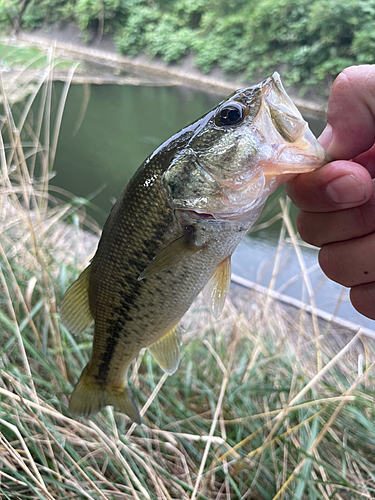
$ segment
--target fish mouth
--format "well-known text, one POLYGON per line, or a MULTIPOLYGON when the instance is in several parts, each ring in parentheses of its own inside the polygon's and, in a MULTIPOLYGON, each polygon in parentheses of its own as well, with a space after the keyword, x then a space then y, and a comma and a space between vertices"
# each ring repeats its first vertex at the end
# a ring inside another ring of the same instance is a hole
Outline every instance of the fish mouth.
POLYGON ((333 160, 327 153, 309 129, 308 128, 301 138, 292 144, 278 144, 274 149, 274 154, 267 160, 262 163, 263 172, 267 176, 278 175, 307 173, 322 167, 333 160))
POLYGON ((333 160, 318 143, 319 147, 311 154, 306 154, 306 152, 296 147, 283 147, 277 148, 281 151, 276 151, 274 156, 271 158, 262 162, 263 173, 266 179, 270 179, 272 177, 281 178, 277 180, 279 184, 288 180, 298 174, 311 172, 320 168, 333 160))
POLYGON ((220 217, 212 213, 204 212, 199 212, 195 210, 183 210, 184 214, 189 216, 193 221, 195 220, 198 222, 205 220, 204 221, 208 220, 209 221, 213 221, 220 220, 220 217))
POLYGON ((260 140, 265 144, 271 145, 268 157, 260 163, 264 173, 267 177, 274 175, 295 174, 310 172, 332 161, 331 157, 327 154, 310 129, 307 123, 284 89, 279 74, 275 72, 261 84, 262 98, 262 105, 255 120, 250 125, 260 140))

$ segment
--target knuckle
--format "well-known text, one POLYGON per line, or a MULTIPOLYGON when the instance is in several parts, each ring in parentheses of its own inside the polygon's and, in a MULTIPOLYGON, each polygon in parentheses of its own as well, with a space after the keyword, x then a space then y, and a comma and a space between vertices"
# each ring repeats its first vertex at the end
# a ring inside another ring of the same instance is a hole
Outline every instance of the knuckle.
POLYGON ((345 260, 342 250, 342 245, 335 243, 323 245, 319 252, 319 265, 328 278, 344 286, 351 286, 354 284, 351 277, 350 273, 346 267, 345 260))
POLYGON ((353 306, 358 312, 371 319, 375 319, 375 282, 374 282, 363 285, 359 285, 351 288, 350 295, 350 299, 353 306))
POLYGON ((346 68, 341 72, 339 76, 345 77, 348 80, 354 79, 358 77, 358 66, 353 65, 346 68))
POLYGON ((307 243, 316 246, 321 246, 321 241, 320 243, 319 235, 314 231, 313 227, 314 227, 311 221, 311 214, 303 211, 299 211, 297 215, 296 220, 297 229, 301 238, 307 243))
POLYGON ((374 215, 375 209, 374 196, 368 202, 354 209, 356 217, 354 223, 355 223, 355 227, 359 228, 360 233, 364 235, 375 231, 375 219, 374 215))
POLYGON ((332 275, 332 258, 331 245, 324 245, 320 250, 318 256, 319 265, 323 271, 330 279, 334 279, 332 275))
POLYGON ((344 89, 348 87, 352 87, 355 83, 359 77, 358 72, 358 67, 356 66, 352 66, 345 68, 336 78, 334 82, 333 87, 337 88, 344 89))

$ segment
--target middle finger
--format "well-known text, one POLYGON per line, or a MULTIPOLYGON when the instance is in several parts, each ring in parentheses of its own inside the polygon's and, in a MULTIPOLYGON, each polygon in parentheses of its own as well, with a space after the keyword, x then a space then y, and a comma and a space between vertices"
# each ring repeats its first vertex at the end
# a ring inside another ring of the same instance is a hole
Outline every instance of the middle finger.
POLYGON ((375 250, 375 232, 363 237, 340 242, 332 243, 323 246, 319 253, 319 264, 326 275, 331 279, 347 287, 352 287, 358 285, 375 281, 375 262, 374 258, 375 250))
POLYGON ((322 213, 317 213, 300 211, 297 216, 297 227, 302 239, 309 243, 318 247, 337 241, 343 241, 362 236, 375 232, 375 192, 367 202, 360 206, 334 212, 322 213))

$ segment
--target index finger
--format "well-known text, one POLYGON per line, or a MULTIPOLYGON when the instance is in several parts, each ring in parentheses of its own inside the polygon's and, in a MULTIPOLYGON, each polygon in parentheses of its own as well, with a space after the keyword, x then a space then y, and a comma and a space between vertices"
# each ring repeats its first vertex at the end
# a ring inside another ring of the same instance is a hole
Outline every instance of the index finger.
POLYGON ((375 65, 364 65, 360 66, 353 66, 346 69, 337 77, 332 87, 328 103, 327 120, 327 126, 322 135, 320 141, 330 155, 336 159, 351 159, 371 148, 375 141, 375 65))

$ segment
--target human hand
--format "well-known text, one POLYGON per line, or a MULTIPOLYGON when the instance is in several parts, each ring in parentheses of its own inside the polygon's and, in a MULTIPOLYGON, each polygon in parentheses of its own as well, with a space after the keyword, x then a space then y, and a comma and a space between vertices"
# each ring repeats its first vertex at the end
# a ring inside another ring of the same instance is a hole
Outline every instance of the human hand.
POLYGON ((350 298, 353 305, 360 313, 375 320, 375 64, 346 68, 334 82, 329 98, 326 128, 319 139, 330 155, 336 160, 311 173, 298 175, 286 184, 286 190, 291 199, 300 209, 297 218, 297 226, 301 236, 308 243, 321 247, 319 254, 319 262, 322 269, 329 278, 351 289, 350 298))

